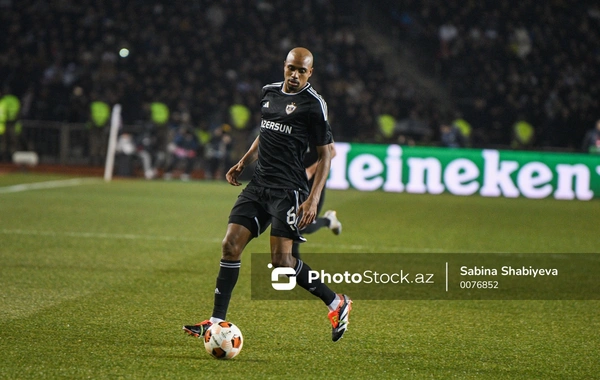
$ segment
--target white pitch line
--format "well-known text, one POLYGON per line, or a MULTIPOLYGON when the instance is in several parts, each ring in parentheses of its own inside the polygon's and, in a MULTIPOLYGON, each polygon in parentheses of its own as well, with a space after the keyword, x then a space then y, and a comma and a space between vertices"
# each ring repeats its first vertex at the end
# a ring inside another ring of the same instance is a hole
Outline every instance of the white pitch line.
MULTIPOLYGON (((188 238, 179 236, 157 235, 125 234, 104 233, 82 232, 54 231, 23 230, 21 229, 0 229, 0 234, 13 235, 47 236, 54 237, 63 236, 77 238, 106 239, 145 240, 180 242, 193 242, 220 243, 222 238, 188 238)), ((430 248, 424 247, 418 248, 402 246, 382 246, 377 253, 389 252, 396 253, 503 253, 501 252, 462 250, 450 250, 439 248, 430 248)), ((351 244, 326 244, 315 242, 307 242, 308 246, 315 246, 329 248, 333 247, 338 252, 349 250, 354 251, 371 251, 372 246, 351 244)))
MULTIPOLYGON (((508 252, 469 250, 450 250, 442 248, 437 248, 421 247, 419 248, 403 246, 388 246, 384 245, 379 247, 379 250, 375 253, 497 253, 504 254, 508 252)), ((339 248, 342 250, 348 250, 372 252, 372 245, 333 244, 311 243, 309 240, 308 246, 333 247, 339 248)))
POLYGON ((97 183, 101 182, 100 179, 94 178, 77 178, 73 179, 39 182, 31 183, 14 185, 10 186, 0 187, 0 194, 13 193, 26 191, 33 190, 44 189, 48 189, 72 186, 76 186, 91 183, 97 183))
POLYGON ((183 242, 190 241, 219 242, 222 240, 220 239, 213 238, 211 239, 206 239, 188 238, 176 236, 150 235, 128 234, 99 233, 85 232, 52 231, 23 230, 19 229, 0 229, 0 233, 9 235, 13 234, 18 235, 47 236, 55 237, 58 236, 62 236, 80 238, 105 239, 146 240, 173 241, 179 241, 183 242))

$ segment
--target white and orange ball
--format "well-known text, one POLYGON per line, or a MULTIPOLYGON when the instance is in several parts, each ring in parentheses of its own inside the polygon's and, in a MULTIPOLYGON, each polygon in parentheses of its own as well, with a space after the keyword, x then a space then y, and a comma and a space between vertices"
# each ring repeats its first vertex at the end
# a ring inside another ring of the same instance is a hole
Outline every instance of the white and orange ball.
POLYGON ((243 344, 243 337, 241 331, 237 326, 230 322, 223 321, 214 324, 207 330, 204 336, 204 343, 206 351, 215 358, 220 359, 231 359, 238 355, 242 348, 243 344))

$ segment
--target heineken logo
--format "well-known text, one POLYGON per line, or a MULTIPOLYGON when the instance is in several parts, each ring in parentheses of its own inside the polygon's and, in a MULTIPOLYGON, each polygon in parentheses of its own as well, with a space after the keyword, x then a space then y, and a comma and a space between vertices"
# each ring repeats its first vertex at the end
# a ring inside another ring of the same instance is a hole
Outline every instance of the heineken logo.
POLYGON ((544 198, 549 197, 566 200, 589 200, 596 196, 600 196, 600 156, 594 155, 466 149, 453 149, 422 147, 401 147, 397 145, 380 145, 336 143, 337 154, 332 162, 330 176, 327 183, 329 189, 346 189, 351 187, 359 190, 368 191, 380 190, 392 192, 424 193, 437 194, 444 192, 464 196, 477 194, 488 197, 509 197, 544 198))

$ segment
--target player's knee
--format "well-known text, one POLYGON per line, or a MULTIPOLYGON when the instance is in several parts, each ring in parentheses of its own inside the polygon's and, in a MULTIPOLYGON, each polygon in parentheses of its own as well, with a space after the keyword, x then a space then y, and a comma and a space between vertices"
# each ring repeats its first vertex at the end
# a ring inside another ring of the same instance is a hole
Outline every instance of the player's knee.
POLYGON ((226 236, 222 242, 222 259, 235 261, 240 259, 242 252, 243 248, 243 244, 240 243, 234 239, 233 240, 230 236, 226 236))
POLYGON ((230 223, 228 227, 227 232, 222 242, 222 258, 226 260, 233 260, 235 261, 240 260, 242 253, 247 244, 252 238, 252 234, 248 229, 234 223, 230 223))
POLYGON ((291 256, 293 255, 285 255, 281 254, 279 255, 272 255, 272 263, 274 267, 289 267, 293 268, 295 265, 295 259, 291 256))

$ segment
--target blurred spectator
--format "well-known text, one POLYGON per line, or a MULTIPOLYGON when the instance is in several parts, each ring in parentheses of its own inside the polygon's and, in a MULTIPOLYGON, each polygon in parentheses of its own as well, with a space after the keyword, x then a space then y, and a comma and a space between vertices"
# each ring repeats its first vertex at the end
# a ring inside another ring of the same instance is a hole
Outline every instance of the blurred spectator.
POLYGON ((207 178, 216 179, 224 179, 227 171, 231 165, 230 159, 232 144, 233 142, 229 132, 231 128, 228 124, 224 124, 213 131, 211 139, 206 147, 205 156, 208 164, 206 176, 207 178))
POLYGON ((169 142, 174 139, 174 133, 170 133, 168 125, 171 115, 171 113, 168 105, 160 101, 153 101, 145 105, 149 118, 148 123, 152 132, 154 157, 154 166, 163 168, 166 163, 168 147, 169 142))
POLYGON ((168 147, 170 154, 170 162, 164 175, 164 179, 171 179, 173 170, 175 170, 182 161, 184 164, 184 172, 181 174, 180 179, 186 181, 190 179, 190 176, 196 162, 197 153, 199 149, 199 142, 192 130, 186 127, 180 127, 168 147))
POLYGON ((251 112, 248 107, 242 104, 235 104, 229 107, 229 113, 232 124, 235 129, 241 130, 246 129, 251 117, 251 112))
POLYGON ((377 123, 378 127, 377 134, 375 138, 375 142, 382 143, 393 143, 396 137, 395 134, 396 122, 395 118, 391 115, 387 114, 382 114, 377 117, 377 123))
POLYGON ((103 165, 106 154, 108 142, 109 129, 108 125, 110 120, 111 110, 109 105, 105 102, 92 95, 92 101, 89 106, 89 123, 87 124, 89 137, 89 149, 90 165, 103 165))
POLYGON ((433 131, 431 129, 425 117, 424 118, 416 108, 410 111, 408 118, 403 119, 398 121, 395 126, 395 133, 404 135, 411 138, 421 140, 421 141, 430 140, 433 131))
POLYGON ((414 146, 417 144, 416 143, 413 138, 405 136, 406 135, 399 135, 396 141, 397 144, 404 146, 414 146))
POLYGON ((452 129, 457 131, 458 134, 460 134, 461 144, 462 147, 466 147, 470 145, 470 140, 472 132, 472 127, 470 123, 464 119, 460 113, 456 113, 456 118, 452 122, 452 129))
POLYGON ((22 127, 20 120, 20 113, 21 103, 18 97, 6 90, 4 94, 0 93, 0 161, 11 161, 13 152, 22 149, 21 138, 22 127))
POLYGON ((134 137, 131 133, 122 133, 118 136, 115 153, 115 166, 114 170, 116 176, 121 176, 130 177, 134 175, 134 156, 136 152, 136 147, 134 137))
POLYGON ((527 149, 531 148, 534 142, 535 134, 535 130, 533 126, 529 123, 521 118, 519 118, 517 122, 513 125, 513 139, 510 146, 514 149, 527 149))
POLYGON ((137 155, 141 161, 145 179, 154 179, 157 173, 156 164, 158 160, 160 152, 157 151, 156 137, 154 133, 155 127, 150 123, 146 123, 143 127, 143 129, 136 134, 136 147, 137 155))
POLYGON ((587 132, 584 138, 582 145, 582 151, 587 153, 600 154, 600 119, 596 121, 595 127, 587 132))
POLYGON ((446 147, 455 148, 466 147, 465 137, 457 126, 453 125, 445 124, 440 124, 440 138, 442 146, 446 147))

